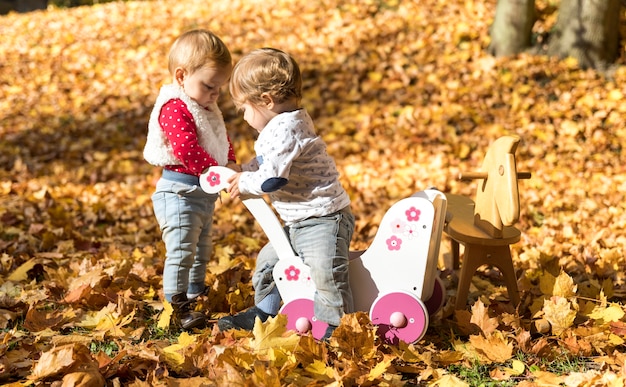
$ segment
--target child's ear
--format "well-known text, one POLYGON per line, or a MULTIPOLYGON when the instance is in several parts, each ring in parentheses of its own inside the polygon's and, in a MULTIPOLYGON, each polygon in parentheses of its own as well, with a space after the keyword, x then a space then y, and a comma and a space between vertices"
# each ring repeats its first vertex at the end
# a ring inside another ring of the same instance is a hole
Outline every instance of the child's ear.
POLYGON ((266 92, 261 94, 261 99, 266 106, 266 108, 270 109, 274 106, 274 102, 273 97, 268 93, 266 92))
POLYGON ((179 86, 183 86, 183 84, 186 72, 182 67, 177 67, 174 72, 174 77, 179 85, 179 86))

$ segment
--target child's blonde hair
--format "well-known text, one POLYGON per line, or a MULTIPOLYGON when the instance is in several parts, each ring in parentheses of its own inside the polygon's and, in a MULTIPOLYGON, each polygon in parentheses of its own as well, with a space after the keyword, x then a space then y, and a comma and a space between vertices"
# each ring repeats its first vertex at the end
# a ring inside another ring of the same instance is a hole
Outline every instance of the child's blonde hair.
POLYGON ((302 79, 299 67, 295 59, 288 54, 280 50, 272 48, 261 48, 253 51, 243 57, 234 67, 229 86, 230 93, 234 103, 238 107, 247 102, 254 104, 264 104, 262 94, 267 93, 272 97, 275 103, 281 103, 294 98, 299 102, 302 97, 302 79))
POLYGON ((212 66, 218 68, 226 67, 232 65, 232 60, 231 55, 228 49, 221 39, 211 32, 203 29, 198 29, 185 32, 177 38, 170 49, 168 67, 170 74, 174 75, 175 69, 180 67, 191 73, 207 66, 212 66))

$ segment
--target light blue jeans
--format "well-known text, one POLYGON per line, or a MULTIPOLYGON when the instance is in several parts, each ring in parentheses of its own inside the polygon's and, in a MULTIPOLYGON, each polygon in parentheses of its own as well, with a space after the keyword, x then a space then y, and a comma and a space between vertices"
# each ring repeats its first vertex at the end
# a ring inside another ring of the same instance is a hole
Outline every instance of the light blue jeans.
MULTIPOLYGON (((348 273, 349 247, 355 225, 355 220, 350 208, 346 207, 342 210, 326 216, 307 219, 285 228, 293 248, 296 253, 310 269, 312 278, 316 286, 316 292, 314 298, 314 312, 317 318, 329 324, 338 326, 341 318, 344 314, 353 312, 353 302, 348 273)), ((267 244, 261 250, 258 255, 254 274, 252 279, 255 290, 255 304, 259 304, 276 286, 273 278, 272 271, 279 258, 271 244, 267 244)), ((277 310, 271 314, 277 314, 277 310)))
POLYGON ((197 177, 180 173, 164 170, 163 176, 157 181, 156 189, 152 197, 154 212, 161 230, 166 249, 166 255, 163 274, 163 288, 165 299, 171 302, 171 296, 180 293, 195 294, 204 292, 207 265, 212 253, 212 245, 211 232, 215 202, 218 195, 205 193, 199 185, 197 177))

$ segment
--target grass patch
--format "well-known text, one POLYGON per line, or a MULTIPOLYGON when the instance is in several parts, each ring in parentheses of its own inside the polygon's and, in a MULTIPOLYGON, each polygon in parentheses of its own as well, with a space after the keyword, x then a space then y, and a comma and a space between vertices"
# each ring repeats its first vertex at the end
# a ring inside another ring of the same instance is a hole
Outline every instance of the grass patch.
POLYGON ((543 370, 559 375, 566 375, 572 372, 586 372, 594 367, 589 366, 595 364, 588 359, 590 358, 583 357, 579 357, 568 354, 566 354, 561 357, 548 360, 541 359, 539 364, 543 370))
POLYGON ((96 354, 102 352, 104 352, 107 356, 112 357, 119 352, 119 347, 116 342, 109 340, 111 341, 92 341, 89 346, 90 352, 96 354))
POLYGON ((495 380, 490 376, 490 372, 493 368, 493 364, 482 364, 475 362, 470 368, 463 365, 452 365, 447 368, 449 372, 455 375, 473 387, 511 387, 517 385, 518 381, 514 380, 507 381, 503 380, 495 380))

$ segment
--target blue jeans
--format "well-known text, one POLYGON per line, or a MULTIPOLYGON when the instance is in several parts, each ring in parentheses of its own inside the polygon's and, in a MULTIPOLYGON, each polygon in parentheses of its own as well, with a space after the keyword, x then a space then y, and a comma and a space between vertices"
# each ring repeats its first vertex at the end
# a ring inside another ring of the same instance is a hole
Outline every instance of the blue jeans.
MULTIPOLYGON (((349 247, 355 225, 355 220, 350 208, 346 207, 342 210, 326 216, 311 218, 295 223, 285 228, 293 248, 296 253, 310 269, 312 278, 316 287, 316 292, 314 298, 314 313, 317 318, 329 324, 338 326, 341 318, 344 314, 353 312, 353 302, 348 273, 349 255, 349 247)), ((266 244, 258 254, 255 271, 252 279, 255 290, 255 303, 257 304, 267 296, 276 286, 273 278, 272 271, 279 258, 271 244, 266 244)))
POLYGON ((205 286, 206 268, 212 253, 212 245, 211 232, 215 202, 218 195, 205 193, 199 185, 198 178, 193 176, 165 170, 163 175, 157 183, 155 192, 152 196, 154 212, 160 227, 166 250, 166 255, 163 274, 163 289, 166 300, 171 301, 172 296, 179 293, 195 294, 204 292, 205 286))

